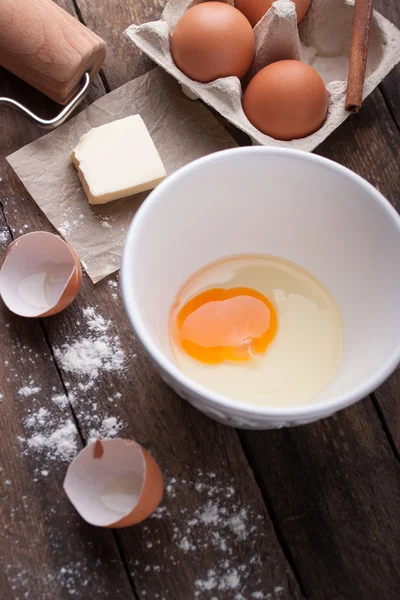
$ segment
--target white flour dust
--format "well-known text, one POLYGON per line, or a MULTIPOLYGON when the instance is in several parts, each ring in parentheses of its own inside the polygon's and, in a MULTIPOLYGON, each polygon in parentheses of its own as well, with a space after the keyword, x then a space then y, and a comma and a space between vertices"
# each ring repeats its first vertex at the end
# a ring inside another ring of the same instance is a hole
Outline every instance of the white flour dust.
POLYGON ((96 313, 95 309, 92 307, 88 307, 85 309, 83 309, 83 314, 86 318, 88 328, 92 331, 99 333, 105 333, 110 326, 111 322, 104 319, 104 317, 96 313))
POLYGON ((94 308, 89 307, 83 310, 83 314, 86 320, 87 332, 85 336, 77 338, 70 343, 66 343, 54 350, 55 357, 64 371, 72 373, 81 379, 77 386, 83 391, 93 388, 102 371, 122 374, 125 369, 125 355, 120 346, 119 337, 109 333, 111 322, 104 319, 101 315, 97 314, 94 308))
POLYGON ((71 233, 72 229, 71 223, 67 220, 66 220, 58 227, 59 231, 63 237, 65 237, 69 235, 71 233))
POLYGON ((19 396, 27 398, 28 397, 37 395, 41 390, 41 388, 37 386, 35 386, 33 380, 30 380, 27 385, 26 385, 22 387, 18 390, 18 394, 19 396))
POLYGON ((94 428, 90 430, 89 438, 88 443, 92 442, 98 439, 108 439, 112 438, 117 437, 121 430, 123 429, 124 425, 122 422, 115 417, 107 417, 102 420, 100 427, 97 429, 94 428))
POLYGON ((77 431, 75 425, 71 419, 67 419, 62 423, 55 424, 54 420, 48 418, 48 414, 44 417, 39 413, 44 412, 49 413, 44 409, 40 409, 37 413, 32 414, 26 421, 25 424, 28 429, 35 432, 31 436, 25 440, 28 449, 43 453, 44 451, 51 460, 60 459, 64 461, 69 461, 73 459, 77 451, 77 431))
POLYGON ((83 215, 79 215, 79 219, 72 218, 72 213, 70 209, 68 209, 63 213, 64 221, 59 225, 58 229, 62 236, 65 237, 70 235, 75 232, 79 230, 84 226, 83 215))
POLYGON ((64 394, 54 394, 51 399, 53 403, 57 405, 58 407, 62 409, 67 407, 69 403, 68 395, 64 394))
MULTIPOLYGON (((31 377, 25 384, 16 389, 25 413, 22 423, 25 434, 18 439, 23 446, 23 452, 27 454, 38 453, 46 460, 71 461, 77 453, 79 444, 79 435, 69 409, 71 405, 77 418, 88 433, 88 441, 98 438, 107 439, 118 436, 125 426, 121 420, 111 414, 104 414, 104 410, 100 410, 97 403, 89 400, 85 391, 91 389, 104 372, 117 372, 121 375, 125 369, 124 353, 120 346, 118 337, 109 333, 112 323, 101 315, 91 306, 82 310, 83 320, 77 322, 81 336, 55 350, 55 357, 60 363, 62 369, 75 375, 78 381, 72 386, 70 382, 65 382, 67 393, 60 393, 59 389, 53 387, 50 399, 31 377)), ((121 393, 116 392, 108 398, 109 405, 115 405, 122 397, 121 393)), ((43 476, 46 471, 42 465, 38 472, 43 476)))
POLYGON ((261 556, 265 556, 265 531, 261 524, 264 519, 262 514, 255 513, 253 508, 243 503, 236 493, 233 480, 221 482, 215 473, 198 471, 195 475, 195 482, 171 477, 166 480, 164 502, 153 514, 148 523, 142 526, 141 535, 144 547, 150 551, 146 562, 136 561, 131 575, 139 580, 155 572, 170 572, 178 568, 183 559, 182 555, 188 555, 187 560, 203 565, 204 573, 197 571, 197 577, 193 582, 193 598, 212 600, 278 600, 285 587, 279 586, 270 590, 264 590, 262 576, 263 569, 261 556), (170 543, 160 548, 160 544, 165 544, 165 527, 168 527, 170 543), (156 561, 157 552, 161 552, 162 560, 156 561), (180 500, 178 509, 176 499, 179 495, 180 500))
POLYGON ((7 244, 7 243, 9 240, 9 234, 8 230, 4 229, 5 230, 0 231, 0 244, 7 244))

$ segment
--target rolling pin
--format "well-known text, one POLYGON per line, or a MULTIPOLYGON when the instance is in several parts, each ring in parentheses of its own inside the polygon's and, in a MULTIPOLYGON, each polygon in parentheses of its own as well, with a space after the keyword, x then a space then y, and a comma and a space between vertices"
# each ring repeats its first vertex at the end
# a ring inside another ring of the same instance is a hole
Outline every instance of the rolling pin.
MULTIPOLYGON (((106 45, 103 40, 51 0, 0 0, 0 65, 22 79, 61 105, 73 104, 73 109, 77 104, 76 99, 81 100, 83 96, 82 90, 87 91, 91 80, 99 71, 106 55, 106 45)), ((21 108, 20 104, 7 98, 0 98, 0 104, 7 104, 6 100, 15 108, 21 108)), ((25 108, 26 116, 35 115, 25 108)), ((65 113, 71 107, 68 105, 61 114, 65 113)))

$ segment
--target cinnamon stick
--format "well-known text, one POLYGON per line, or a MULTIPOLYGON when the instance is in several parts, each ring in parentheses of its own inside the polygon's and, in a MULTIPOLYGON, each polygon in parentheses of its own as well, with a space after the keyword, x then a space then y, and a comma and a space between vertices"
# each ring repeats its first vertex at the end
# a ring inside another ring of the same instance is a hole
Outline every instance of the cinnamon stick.
POLYGON ((373 0, 355 0, 355 4, 352 29, 352 33, 347 91, 345 109, 350 112, 356 113, 360 110, 362 103, 363 88, 365 76, 369 42, 373 0))

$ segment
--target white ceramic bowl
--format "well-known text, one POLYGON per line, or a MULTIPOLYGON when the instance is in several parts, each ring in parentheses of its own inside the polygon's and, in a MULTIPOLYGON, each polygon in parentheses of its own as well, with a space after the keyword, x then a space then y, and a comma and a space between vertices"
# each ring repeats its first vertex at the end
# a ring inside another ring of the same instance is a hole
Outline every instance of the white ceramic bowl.
POLYGON ((135 333, 162 376, 177 393, 210 417, 225 424, 244 428, 263 429, 302 424, 327 416, 361 399, 381 384, 393 371, 400 361, 400 279, 398 271, 398 259, 400 255, 400 217, 387 200, 366 181, 340 165, 315 155, 293 150, 255 147, 229 150, 208 156, 191 163, 168 178, 151 193, 134 218, 127 237, 122 264, 122 289, 125 306, 135 333), (168 318, 171 305, 178 290, 188 277, 201 267, 214 260, 242 253, 268 253, 294 261, 319 278, 335 298, 343 317, 345 341, 343 360, 336 376, 309 404, 300 407, 272 409, 237 402, 206 389, 185 376, 172 361, 168 337, 168 318))

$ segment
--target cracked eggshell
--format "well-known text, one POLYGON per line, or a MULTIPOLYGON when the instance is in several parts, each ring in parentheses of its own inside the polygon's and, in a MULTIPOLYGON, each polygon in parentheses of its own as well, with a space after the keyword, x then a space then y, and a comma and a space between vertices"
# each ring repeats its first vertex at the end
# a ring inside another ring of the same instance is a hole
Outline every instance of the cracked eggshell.
POLYGON ((75 299, 80 289, 82 278, 82 270, 78 257, 72 248, 60 237, 54 234, 46 232, 31 232, 20 237, 9 245, 3 265, 0 271, 0 294, 7 307, 17 315, 25 317, 41 317, 50 316, 62 311, 75 299))
POLYGON ((109 528, 119 528, 134 525, 148 518, 160 503, 163 492, 163 478, 159 466, 149 453, 137 443, 123 439, 97 440, 84 448, 69 466, 64 482, 64 489, 69 499, 82 518, 92 525, 109 528))

